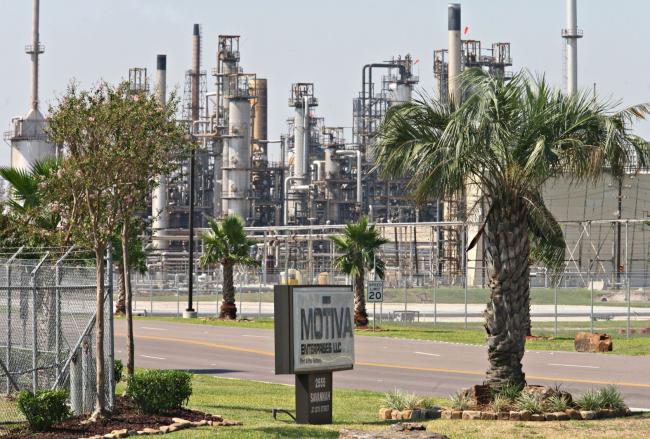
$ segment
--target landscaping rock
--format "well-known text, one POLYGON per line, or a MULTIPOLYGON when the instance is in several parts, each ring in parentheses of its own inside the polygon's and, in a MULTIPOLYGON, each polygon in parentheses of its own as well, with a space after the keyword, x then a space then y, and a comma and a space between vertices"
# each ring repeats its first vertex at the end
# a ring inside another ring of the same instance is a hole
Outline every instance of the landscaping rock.
POLYGON ((512 421, 521 421, 521 413, 517 411, 510 411, 509 414, 509 419, 512 421))
POLYGON ((532 414, 530 420, 536 422, 545 421, 545 419, 544 415, 540 414, 532 414))
POLYGON ((578 420, 582 419, 581 415, 579 410, 573 409, 567 409, 565 412, 570 419, 574 420, 578 420))
POLYGON ((423 411, 423 415, 425 419, 439 419, 441 416, 441 412, 440 408, 429 408, 431 409, 426 409, 423 411))
POLYGON ((213 425, 224 426, 239 426, 243 425, 243 423, 239 421, 223 419, 223 420, 217 423, 213 423, 213 425))
POLYGON ((159 429, 148 428, 144 428, 142 431, 144 435, 156 435, 160 434, 160 433, 159 429))
POLYGON ((160 433, 165 434, 169 433, 170 432, 174 430, 170 430, 171 426, 161 426, 159 429, 160 433))
POLYGON ((614 350, 611 336, 604 333, 577 332, 575 336, 574 343, 575 350, 579 352, 605 352, 614 350))
POLYGON ((379 418, 382 420, 388 420, 392 419, 391 415, 392 411, 392 409, 388 408, 381 408, 379 411, 379 418))
POLYGON ((352 430, 344 429, 340 431, 339 439, 397 439, 401 438, 418 439, 449 439, 447 436, 431 432, 427 432, 424 425, 416 423, 400 423, 392 425, 390 429, 382 430, 352 430))
POLYGON ((500 420, 509 420, 509 412, 503 411, 497 413, 497 419, 500 420))
POLYGON ((398 415, 400 414, 400 411, 395 409, 394 408, 391 412, 391 419, 396 420, 398 419, 398 415))
POLYGON ((453 410, 452 409, 451 418, 453 420, 463 419, 462 418, 463 411, 453 410))
POLYGON ((481 413, 480 411, 466 410, 462 412, 462 419, 465 420, 477 420, 481 419, 481 413))
POLYGON ((521 417, 521 421, 529 421, 531 420, 532 412, 526 410, 520 412, 521 417))
POLYGON ((129 436, 129 434, 128 429, 122 429, 118 430, 114 430, 110 433, 113 434, 115 438, 125 438, 129 436))
POLYGON ((441 413, 441 419, 448 420, 452 419, 452 410, 443 410, 441 413))
POLYGON ((468 397, 474 406, 489 405, 492 401, 492 388, 488 385, 475 385, 467 389, 465 389, 460 393, 468 397))
POLYGON ((546 421, 554 421, 558 420, 556 414, 554 413, 544 413, 544 417, 546 421))
POLYGON ((406 420, 412 420, 413 418, 413 410, 403 410, 401 413, 401 419, 406 420))
POLYGON ((570 417, 564 412, 554 412, 553 414, 555 415, 558 421, 565 421, 570 419, 570 417))
POLYGON ((596 419, 596 415, 597 415, 595 411, 580 411, 581 418, 584 420, 591 420, 596 419))
POLYGON ((497 414, 493 412, 481 412, 480 420, 496 420, 497 418, 497 414))
POLYGON ((204 419, 205 420, 195 421, 190 424, 194 427, 200 427, 208 425, 208 421, 204 419))
POLYGON ((400 423, 390 426, 391 430, 398 431, 424 431, 426 430, 426 426, 424 424, 418 423, 400 423))

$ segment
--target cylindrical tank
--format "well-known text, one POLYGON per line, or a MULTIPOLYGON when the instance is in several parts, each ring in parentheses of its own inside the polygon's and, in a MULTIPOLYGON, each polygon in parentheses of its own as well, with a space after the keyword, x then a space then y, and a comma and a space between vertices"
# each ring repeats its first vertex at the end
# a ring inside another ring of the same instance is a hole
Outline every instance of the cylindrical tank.
POLYGON ((338 177, 339 171, 339 163, 334 159, 336 147, 328 147, 325 151, 325 179, 334 179, 338 177))
MULTIPOLYGON (((152 191, 152 215, 153 219, 152 230, 154 234, 154 238, 162 236, 169 227, 169 214, 167 210, 168 200, 168 192, 167 177, 161 174, 158 178, 158 186, 152 191)), ((156 94, 162 105, 166 105, 166 55, 157 55, 156 86, 156 94)), ((168 249, 168 241, 153 238, 152 242, 154 249, 168 249)))
POLYGON ((252 100, 253 112, 253 129, 252 133, 253 143, 253 154, 261 157, 265 162, 267 159, 267 150, 266 143, 261 143, 257 141, 268 139, 268 120, 267 101, 268 103, 267 79, 259 78, 250 80, 250 88, 254 90, 254 99, 252 100))
POLYGON ((397 82, 393 82, 389 84, 389 99, 390 105, 397 105, 410 102, 412 94, 412 88, 410 84, 401 83, 397 82))
POLYGON ((305 177, 305 170, 304 166, 305 162, 305 156, 307 149, 305 142, 306 138, 305 133, 305 113, 306 109, 302 106, 296 104, 294 119, 294 153, 293 176, 302 179, 305 177))
POLYGON ((250 127, 251 115, 251 107, 248 97, 236 98, 229 99, 229 134, 224 140, 224 150, 223 173, 224 177, 222 190, 224 203, 223 214, 236 214, 246 219, 248 215, 248 200, 246 199, 249 188, 249 180, 251 133, 250 127))

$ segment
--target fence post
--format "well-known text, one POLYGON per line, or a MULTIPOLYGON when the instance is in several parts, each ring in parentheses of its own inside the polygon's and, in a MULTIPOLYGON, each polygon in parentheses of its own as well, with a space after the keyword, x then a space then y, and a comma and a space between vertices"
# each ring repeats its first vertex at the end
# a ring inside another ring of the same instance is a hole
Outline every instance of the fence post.
POLYGON ((12 336, 12 324, 11 326, 12 318, 11 314, 12 308, 12 299, 11 276, 11 264, 22 251, 25 247, 20 247, 7 261, 5 265, 7 280, 7 337, 6 360, 7 375, 6 390, 8 396, 11 392, 11 379, 10 375, 11 369, 11 358, 12 336))
POLYGON ((36 276, 42 265, 49 255, 47 251, 43 258, 39 262, 30 275, 30 279, 32 294, 31 312, 32 314, 32 383, 33 393, 36 393, 38 387, 38 372, 37 368, 38 364, 38 331, 37 308, 36 303, 37 299, 36 276))
POLYGON ((433 281, 433 294, 434 314, 434 327, 437 323, 437 283, 435 275, 434 274, 433 281))
POLYGON ((61 315, 61 289, 59 288, 61 285, 61 280, 60 265, 69 255, 75 246, 73 245, 55 262, 55 352, 55 364, 57 376, 61 373, 60 357, 62 328, 61 315))
POLYGON ((461 237, 462 247, 461 246, 463 265, 463 272, 464 294, 464 326, 466 330, 468 326, 468 294, 467 275, 468 271, 467 262, 467 252, 465 251, 466 243, 467 227, 467 223, 463 223, 463 232, 461 237))
POLYGON ((82 356, 82 388, 83 412, 86 413, 93 411, 95 400, 96 377, 95 370, 95 363, 93 359, 92 345, 90 335, 86 335, 81 348, 82 356))
POLYGON ((70 401, 72 410, 76 416, 83 414, 83 377, 82 362, 81 349, 77 348, 72 357, 70 363, 69 379, 70 383, 70 401))
MULTIPOLYGON (((116 388, 114 369, 115 358, 114 339, 114 323, 113 300, 113 275, 112 246, 109 244, 106 251, 106 267, 105 274, 107 278, 105 284, 106 290, 107 290, 105 295, 108 299, 107 307, 109 311, 108 320, 108 334, 109 338, 108 351, 108 389, 109 395, 108 402, 111 409, 114 407, 115 399, 115 386, 116 388)), ((131 295, 133 291, 131 290, 131 295)))
POLYGON ((629 259, 628 242, 628 221, 626 221, 625 226, 625 275, 626 285, 627 307, 627 323, 626 338, 630 339, 631 325, 631 298, 630 289, 629 272, 631 268, 631 263, 629 259))
POLYGON ((559 279, 558 281, 554 283, 554 337, 556 337, 557 339, 558 331, 558 287, 559 279))

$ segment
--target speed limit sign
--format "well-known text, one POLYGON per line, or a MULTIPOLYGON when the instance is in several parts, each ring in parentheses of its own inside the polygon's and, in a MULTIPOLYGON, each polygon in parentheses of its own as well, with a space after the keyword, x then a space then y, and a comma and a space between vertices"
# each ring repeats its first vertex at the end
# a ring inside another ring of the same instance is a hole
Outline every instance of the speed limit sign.
POLYGON ((371 303, 383 302, 383 281, 369 281, 367 286, 368 292, 367 301, 371 303))

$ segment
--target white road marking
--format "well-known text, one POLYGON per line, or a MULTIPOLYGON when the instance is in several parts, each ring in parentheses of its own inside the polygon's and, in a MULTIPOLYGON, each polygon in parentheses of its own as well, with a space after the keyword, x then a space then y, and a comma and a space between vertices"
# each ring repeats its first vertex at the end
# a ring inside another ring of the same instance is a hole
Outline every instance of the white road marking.
POLYGON ((158 357, 154 356, 142 355, 142 354, 139 356, 146 358, 160 360, 166 360, 166 358, 158 357))
POLYGON ((416 354, 430 356, 440 357, 442 355, 433 353, 420 352, 416 351, 417 352, 413 352, 416 354))
POLYGON ((259 338, 264 338, 269 339, 267 338, 272 338, 271 336, 259 335, 249 335, 245 334, 240 336, 242 336, 242 337, 259 338))
POLYGON ((582 365, 564 364, 552 363, 547 364, 550 366, 568 367, 587 368, 594 369, 598 369, 601 367, 596 366, 582 365))
POLYGON ((168 331, 168 329, 162 328, 150 327, 142 326, 141 329, 151 330, 158 331, 168 331))

